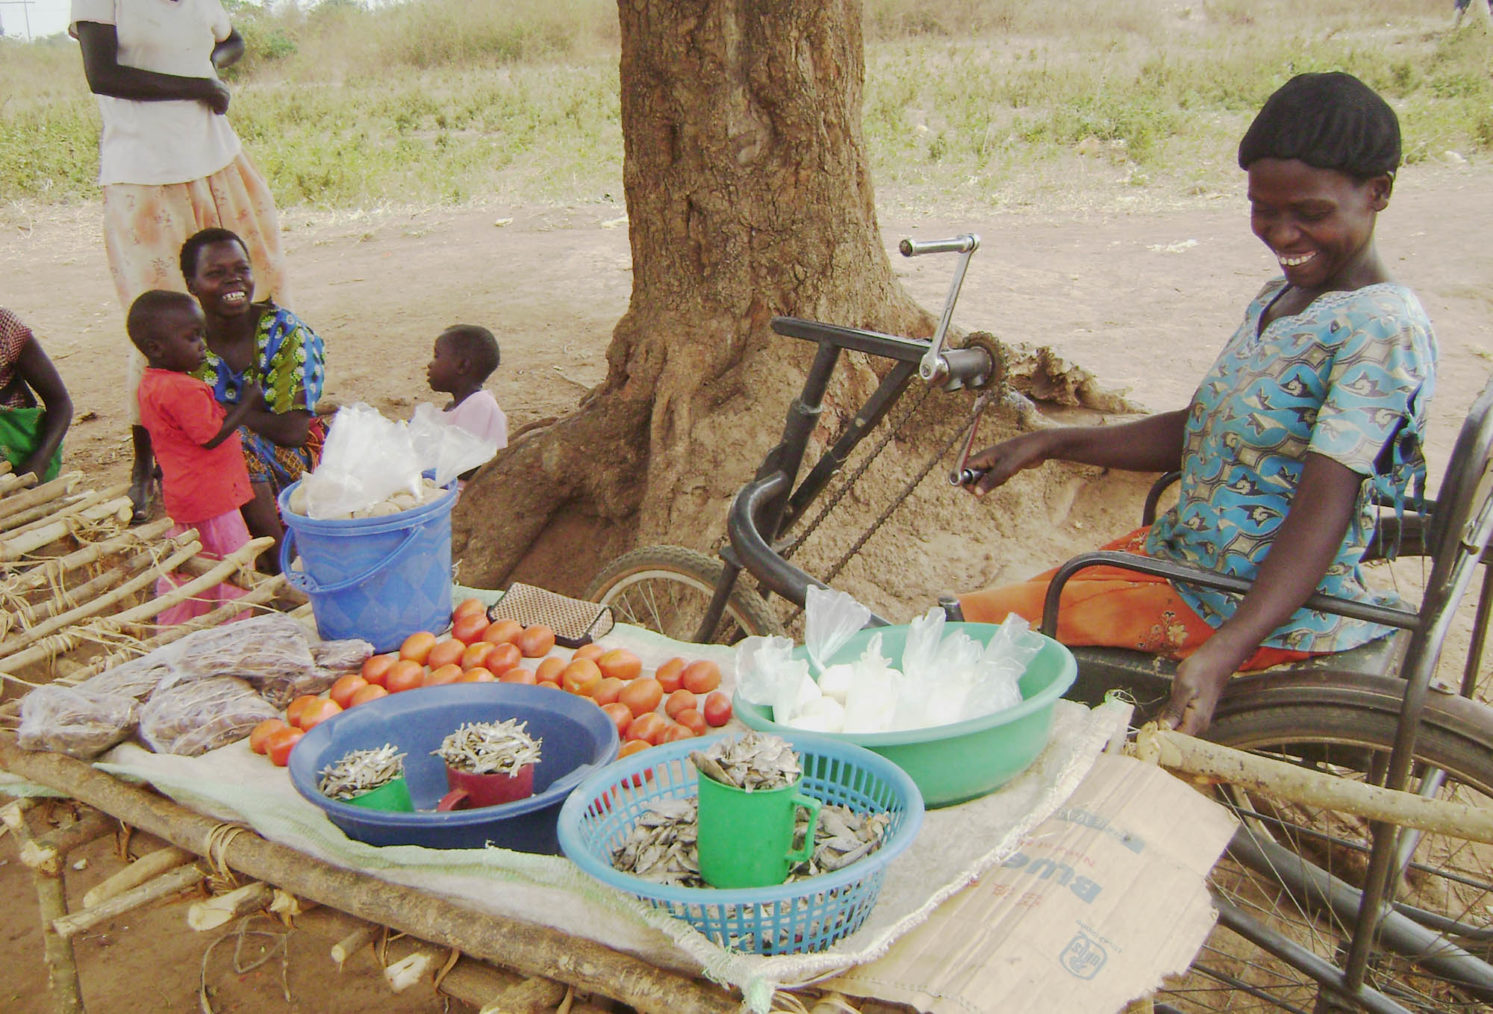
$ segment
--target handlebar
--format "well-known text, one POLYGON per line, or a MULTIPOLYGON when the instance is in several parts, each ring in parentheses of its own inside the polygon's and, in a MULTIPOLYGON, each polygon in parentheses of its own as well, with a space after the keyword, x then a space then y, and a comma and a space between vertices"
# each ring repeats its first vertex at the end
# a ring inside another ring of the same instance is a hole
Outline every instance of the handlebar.
POLYGON ((948 252, 963 253, 972 253, 979 247, 980 239, 977 234, 962 234, 951 239, 928 241, 918 241, 907 238, 902 239, 898 245, 899 252, 905 257, 913 257, 927 254, 948 252))

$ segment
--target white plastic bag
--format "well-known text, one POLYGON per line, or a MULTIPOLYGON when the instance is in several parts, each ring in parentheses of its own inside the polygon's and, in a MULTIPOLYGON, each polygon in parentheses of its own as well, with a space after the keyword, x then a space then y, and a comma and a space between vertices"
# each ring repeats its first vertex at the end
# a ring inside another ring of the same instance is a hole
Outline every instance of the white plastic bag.
POLYGON ((814 673, 821 672, 830 662, 834 655, 854 634, 865 626, 871 615, 870 610, 844 592, 810 586, 806 589, 805 612, 805 644, 814 673))
POLYGON ((373 506, 401 491, 407 491, 418 500, 421 494, 421 462, 414 448, 407 426, 402 422, 387 419, 368 404, 358 403, 338 410, 330 425, 320 465, 303 479, 301 484, 307 515, 315 519, 345 517, 373 506))
POLYGON ((434 471, 436 485, 443 487, 488 461, 496 454, 498 447, 459 426, 450 424, 439 409, 427 402, 418 405, 409 424, 409 432, 422 471, 434 471))
POLYGON ((744 639, 736 649, 737 691, 744 700, 760 706, 771 706, 778 696, 781 687, 796 675, 795 665, 807 674, 807 664, 801 660, 795 663, 791 656, 794 645, 793 640, 783 637, 752 636, 744 639))

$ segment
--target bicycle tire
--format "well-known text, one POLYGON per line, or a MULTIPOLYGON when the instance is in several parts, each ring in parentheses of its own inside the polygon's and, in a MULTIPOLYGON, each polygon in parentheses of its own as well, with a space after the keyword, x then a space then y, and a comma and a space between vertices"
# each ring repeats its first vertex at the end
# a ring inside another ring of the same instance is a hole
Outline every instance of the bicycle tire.
MULTIPOLYGON (((602 568, 587 590, 587 599, 610 606, 616 620, 648 628, 680 641, 694 641, 725 567, 724 561, 685 547, 660 545, 635 549, 602 568)), ((726 609, 708 643, 732 644, 747 636, 762 636, 780 633, 780 625, 763 597, 738 582, 728 599, 726 609)))
MULTIPOLYGON (((1206 737, 1222 744, 1353 777, 1389 755, 1405 684, 1390 678, 1327 672, 1237 678, 1206 737)), ((1303 972, 1221 926, 1208 939, 1186 978, 1160 994, 1183 1011, 1240 1011, 1264 1009, 1319 1012, 1358 1009, 1335 998, 1303 972)), ((1268 831, 1270 838, 1342 880, 1359 887, 1367 862, 1368 822, 1343 813, 1323 813, 1262 794, 1224 789, 1218 797, 1242 819, 1268 831)), ((1445 772, 1448 780, 1437 795, 1485 807, 1493 804, 1493 712, 1475 702, 1451 696, 1429 702, 1417 739, 1415 779, 1430 765, 1445 772)), ((1435 916, 1462 922, 1476 913, 1478 929, 1488 925, 1493 907, 1493 847, 1428 833, 1420 838, 1399 901, 1435 916)), ((1352 928, 1321 905, 1303 905, 1270 871, 1245 865, 1227 854, 1210 874, 1210 886, 1219 895, 1271 929, 1340 967, 1352 928)), ((1411 1011, 1486 1011, 1488 1002, 1378 944, 1368 971, 1368 984, 1411 1011)), ((1489 941, 1470 944, 1461 936, 1454 942, 1488 961, 1489 941)))

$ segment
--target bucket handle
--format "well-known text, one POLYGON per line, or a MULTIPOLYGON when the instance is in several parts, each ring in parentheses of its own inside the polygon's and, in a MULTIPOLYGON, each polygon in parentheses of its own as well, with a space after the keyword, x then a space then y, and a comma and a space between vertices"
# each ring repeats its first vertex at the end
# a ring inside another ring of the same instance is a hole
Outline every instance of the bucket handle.
POLYGON ((290 562, 293 558, 295 537, 293 528, 285 528, 280 551, 280 562, 281 572, 293 587, 308 594, 336 594, 361 584, 382 570, 394 567, 410 549, 425 526, 421 525, 410 529, 399 546, 387 556, 357 575, 328 585, 319 585, 308 571, 299 571, 291 569, 290 562))

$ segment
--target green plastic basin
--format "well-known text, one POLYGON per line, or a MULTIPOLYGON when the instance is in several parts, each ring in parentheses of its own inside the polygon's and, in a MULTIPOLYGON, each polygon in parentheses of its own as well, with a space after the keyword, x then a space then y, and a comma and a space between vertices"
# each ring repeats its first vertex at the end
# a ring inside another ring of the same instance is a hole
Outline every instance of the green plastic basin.
MULTIPOLYGON (((1018 682, 1024 702, 1015 707, 958 723, 921 729, 874 733, 820 734, 868 748, 900 766, 916 783, 928 808, 948 806, 989 794, 1016 776, 1033 762, 1048 741, 1056 701, 1071 687, 1077 675, 1076 664, 1068 648, 1045 636, 1044 644, 1018 682)), ((828 663, 854 662, 875 634, 882 635, 882 653, 899 667, 907 633, 905 625, 862 629, 828 663)), ((734 715, 750 728, 790 735, 794 730, 771 721, 771 708, 746 702, 737 694, 733 699, 734 715)), ((998 628, 993 624, 947 623, 946 633, 959 630, 986 644, 998 628)), ((804 648, 795 649, 795 657, 806 657, 804 648)))

